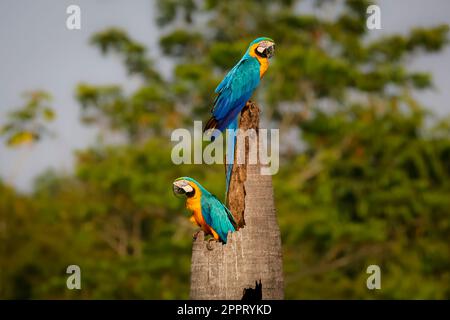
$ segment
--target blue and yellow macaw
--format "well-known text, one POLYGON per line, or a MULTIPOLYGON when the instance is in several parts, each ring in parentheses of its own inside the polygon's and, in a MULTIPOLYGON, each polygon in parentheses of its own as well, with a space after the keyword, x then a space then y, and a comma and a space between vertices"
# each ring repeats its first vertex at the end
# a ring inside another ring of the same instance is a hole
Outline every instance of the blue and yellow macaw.
POLYGON ((218 200, 214 195, 209 192, 195 180, 189 177, 179 177, 173 183, 173 190, 176 195, 185 195, 187 198, 185 207, 193 213, 190 219, 193 224, 200 227, 206 235, 212 235, 215 240, 225 242, 226 244, 228 232, 233 232, 237 230, 237 225, 232 214, 227 207, 218 200))
MULTIPOLYGON (((206 124, 204 130, 205 132, 210 129, 216 129, 219 131, 214 131, 211 138, 212 142, 224 129, 231 129, 236 130, 238 126, 238 116, 241 111, 259 84, 261 79, 267 70, 269 65, 269 59, 273 56, 275 44, 272 39, 265 37, 260 37, 251 42, 246 52, 239 62, 231 69, 215 90, 217 94, 212 111, 212 116, 206 124)), ((231 176, 231 171, 234 159, 234 147, 237 140, 232 138, 227 142, 227 156, 226 185, 227 193, 231 176)))

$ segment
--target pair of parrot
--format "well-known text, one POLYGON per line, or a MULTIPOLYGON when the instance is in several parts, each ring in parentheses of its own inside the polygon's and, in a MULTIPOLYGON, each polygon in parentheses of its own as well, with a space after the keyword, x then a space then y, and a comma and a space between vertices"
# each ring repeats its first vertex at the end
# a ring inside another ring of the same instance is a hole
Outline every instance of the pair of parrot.
MULTIPOLYGON (((238 126, 238 118, 239 114, 258 86, 269 65, 269 59, 273 56, 275 44, 272 39, 265 37, 260 37, 251 42, 243 57, 228 73, 215 90, 217 94, 212 111, 212 116, 205 126, 204 131, 212 130, 211 142, 226 129, 236 130, 238 126)), ((213 195, 192 178, 186 177, 180 177, 173 182, 173 190, 176 195, 186 195, 186 208, 192 212, 191 221, 202 229, 206 235, 212 235, 214 240, 226 243, 228 232, 235 232, 238 227, 229 209, 213 195)), ((234 158, 236 138, 235 136, 227 140, 226 188, 228 192, 234 158)))

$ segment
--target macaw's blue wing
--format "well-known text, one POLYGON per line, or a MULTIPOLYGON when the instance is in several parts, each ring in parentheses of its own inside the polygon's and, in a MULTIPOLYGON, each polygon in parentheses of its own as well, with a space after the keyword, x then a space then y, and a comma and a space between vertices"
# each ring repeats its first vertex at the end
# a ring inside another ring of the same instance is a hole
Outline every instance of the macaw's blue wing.
MULTIPOLYGON (((256 58, 250 57, 244 57, 226 76, 216 89, 217 96, 215 100, 212 112, 213 118, 215 121, 213 126, 221 132, 225 129, 234 121, 259 84, 260 80, 260 65, 256 58)), ((212 139, 214 138, 220 133, 214 133, 212 139)))
MULTIPOLYGON (((260 80, 260 66, 258 60, 249 56, 245 56, 226 76, 214 91, 219 94, 216 98, 212 112, 213 117, 208 122, 205 127, 205 131, 210 128, 218 129, 211 136, 212 141, 226 128, 236 130, 238 126, 238 115, 252 95, 259 84, 260 80)), ((229 135, 227 139, 227 151, 226 180, 226 195, 228 192, 234 159, 236 138, 229 135)))
POLYGON ((210 194, 202 194, 201 200, 202 214, 205 221, 219 236, 221 240, 225 243, 227 242, 227 235, 229 231, 233 232, 236 230, 233 224, 234 223, 234 219, 229 209, 224 206, 214 195, 210 194))

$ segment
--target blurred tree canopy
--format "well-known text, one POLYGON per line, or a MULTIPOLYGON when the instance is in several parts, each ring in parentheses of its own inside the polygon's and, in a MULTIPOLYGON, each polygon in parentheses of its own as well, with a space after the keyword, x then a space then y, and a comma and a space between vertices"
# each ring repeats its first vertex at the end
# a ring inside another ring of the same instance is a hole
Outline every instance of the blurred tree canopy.
POLYGON ((40 140, 43 136, 52 134, 45 125, 55 119, 55 111, 48 105, 52 97, 46 92, 41 90, 39 91, 28 92, 24 94, 24 98, 27 99, 27 103, 18 110, 11 112, 8 116, 8 121, 0 129, 0 135, 6 136, 6 141, 8 146, 14 147, 26 144, 31 144, 40 140))
MULTIPOLYGON (((91 44, 106 55, 118 55, 129 74, 140 78, 142 85, 128 95, 117 85, 80 83, 74 91, 82 109, 82 121, 107 133, 117 133, 125 138, 121 144, 102 144, 76 153, 75 173, 71 176, 49 171, 37 179, 33 194, 22 195, 0 181, 0 298, 188 298, 192 228, 187 220, 182 201, 172 198, 171 181, 178 176, 193 176, 216 195, 223 195, 223 167, 205 165, 175 166, 170 159, 170 132, 177 127, 192 127, 194 120, 207 120, 214 97, 214 90, 224 75, 242 55, 250 41, 259 36, 268 36, 276 40, 276 55, 254 99, 261 105, 266 126, 280 128, 282 155, 280 173, 273 177, 284 250, 286 298, 450 298, 450 254, 448 245, 450 228, 450 119, 436 119, 416 98, 422 90, 434 88, 429 73, 409 70, 408 63, 414 56, 442 50, 448 44, 448 26, 441 25, 431 28, 415 28, 406 34, 372 38, 365 26, 368 1, 313 1, 319 11, 331 5, 334 16, 328 17, 302 12, 301 1, 289 0, 268 1, 164 0, 158 2, 157 22, 161 29, 160 47, 165 57, 173 62, 173 73, 167 78, 162 76, 152 55, 153 48, 147 48, 119 28, 110 28, 92 35, 91 44), (78 264, 82 271, 82 291, 71 291, 66 288, 66 266, 78 264), (379 264, 382 274, 382 289, 373 291, 366 289, 366 267, 371 264, 379 264)), ((11 124, 18 118, 12 114, 11 124)))

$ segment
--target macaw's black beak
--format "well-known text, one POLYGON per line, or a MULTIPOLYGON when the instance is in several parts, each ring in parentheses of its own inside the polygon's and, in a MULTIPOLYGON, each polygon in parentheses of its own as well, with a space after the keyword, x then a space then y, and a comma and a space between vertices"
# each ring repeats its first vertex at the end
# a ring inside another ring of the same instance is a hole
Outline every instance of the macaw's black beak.
POLYGON ((257 55, 263 58, 266 58, 270 59, 274 54, 275 43, 267 41, 263 41, 255 50, 256 55, 257 55))
POLYGON ((173 191, 175 195, 182 195, 186 193, 184 189, 179 187, 175 185, 173 185, 173 191))
POLYGON ((269 59, 273 57, 275 49, 275 44, 272 45, 268 47, 263 51, 263 55, 267 58, 269 59))
POLYGON ((195 195, 195 189, 193 188, 187 183, 183 181, 175 181, 173 184, 173 192, 175 196, 180 197, 184 195, 188 196, 186 197, 191 197, 195 195))
POLYGON ((274 52, 275 44, 271 44, 266 47, 264 45, 257 47, 255 51, 257 55, 261 57, 270 59, 274 54, 274 52))

